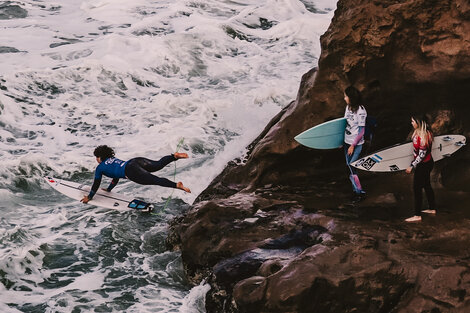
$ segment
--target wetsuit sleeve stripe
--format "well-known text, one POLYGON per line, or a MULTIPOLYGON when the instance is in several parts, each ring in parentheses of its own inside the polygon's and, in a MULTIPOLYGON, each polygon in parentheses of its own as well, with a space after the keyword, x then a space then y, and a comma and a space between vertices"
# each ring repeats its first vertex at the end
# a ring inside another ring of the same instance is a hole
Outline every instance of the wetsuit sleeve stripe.
POLYGON ((111 182, 107 189, 108 193, 109 192, 118 184, 119 180, 119 178, 114 178, 111 182))

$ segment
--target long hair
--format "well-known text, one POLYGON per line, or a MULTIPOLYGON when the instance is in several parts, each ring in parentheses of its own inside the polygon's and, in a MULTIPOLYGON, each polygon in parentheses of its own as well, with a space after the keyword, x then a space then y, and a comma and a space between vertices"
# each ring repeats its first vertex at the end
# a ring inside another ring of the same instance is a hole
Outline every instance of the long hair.
POLYGON ((99 157, 102 161, 106 160, 108 158, 114 157, 115 154, 113 149, 106 145, 101 145, 95 148, 94 153, 95 157, 99 157))
POLYGON ((353 86, 348 86, 345 90, 344 92, 348 97, 350 101, 348 105, 350 110, 355 113, 359 108, 362 104, 362 98, 361 94, 359 90, 353 86))
POLYGON ((429 139, 430 140, 432 141, 432 135, 433 137, 432 131, 427 121, 427 119, 425 115, 422 116, 412 116, 412 118, 415 122, 417 124, 417 128, 414 131, 412 137, 419 136, 421 141, 422 146, 423 145, 427 145, 429 139))

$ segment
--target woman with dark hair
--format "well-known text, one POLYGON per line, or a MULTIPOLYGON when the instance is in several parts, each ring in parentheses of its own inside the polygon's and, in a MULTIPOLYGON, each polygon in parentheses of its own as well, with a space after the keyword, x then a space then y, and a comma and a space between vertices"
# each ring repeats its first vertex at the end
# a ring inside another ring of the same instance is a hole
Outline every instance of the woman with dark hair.
POLYGON ((430 181, 430 174, 433 168, 434 164, 431 152, 432 148, 433 135, 425 116, 421 117, 412 116, 411 120, 411 124, 414 130, 412 137, 413 145, 413 153, 414 159, 411 164, 406 170, 406 173, 410 173, 414 170, 413 188, 414 194, 415 215, 405 220, 407 222, 419 222, 422 220, 421 213, 436 214, 434 193, 430 181), (422 211, 422 189, 426 190, 425 191, 429 207, 429 209, 422 211))
POLYGON ((182 182, 175 183, 165 178, 161 178, 150 173, 157 171, 172 162, 182 158, 188 158, 187 153, 175 153, 164 157, 157 161, 141 157, 134 158, 127 161, 123 161, 115 157, 114 150, 106 145, 101 145, 94 150, 94 154, 99 164, 96 169, 93 184, 90 193, 80 201, 86 203, 92 199, 101 184, 102 175, 112 178, 112 182, 105 190, 109 192, 116 186, 120 178, 127 178, 139 184, 146 185, 158 185, 166 187, 180 189, 190 193, 190 189, 184 186, 182 182))
POLYGON ((344 95, 344 99, 347 105, 346 107, 344 116, 347 121, 345 132, 344 147, 346 162, 350 173, 349 178, 352 184, 353 192, 354 193, 353 202, 357 202, 362 201, 365 197, 365 193, 363 190, 356 169, 350 165, 358 159, 361 152, 364 141, 364 137, 367 114, 366 110, 362 104, 362 99, 360 91, 351 85, 345 89, 344 95))

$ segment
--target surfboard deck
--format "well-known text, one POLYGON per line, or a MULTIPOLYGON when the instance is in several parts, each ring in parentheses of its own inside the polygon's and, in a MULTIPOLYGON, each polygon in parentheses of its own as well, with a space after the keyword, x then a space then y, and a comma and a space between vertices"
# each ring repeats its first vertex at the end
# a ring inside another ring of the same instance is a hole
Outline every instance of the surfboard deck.
MULTIPOLYGON (((412 142, 405 143, 399 144, 381 150, 364 157, 351 164, 353 166, 362 170, 374 172, 392 172, 404 170, 409 167, 413 159, 413 149, 412 142)), ((434 137, 432 148, 432 156, 435 162, 451 155, 465 145, 466 145, 466 138, 462 135, 443 135, 434 137)))
POLYGON ((310 148, 321 149, 333 149, 338 148, 342 146, 344 141, 344 134, 346 126, 346 118, 338 118, 315 126, 297 135, 294 139, 301 144, 310 148))
MULTIPOLYGON (((113 209, 134 209, 143 212, 148 212, 152 211, 154 207, 152 204, 136 199, 124 196, 114 192, 107 192, 99 189, 92 199, 87 204, 113 209)), ((79 201, 90 192, 91 187, 87 185, 61 179, 57 179, 53 177, 48 176, 44 178, 50 186, 59 192, 71 198, 79 201)))

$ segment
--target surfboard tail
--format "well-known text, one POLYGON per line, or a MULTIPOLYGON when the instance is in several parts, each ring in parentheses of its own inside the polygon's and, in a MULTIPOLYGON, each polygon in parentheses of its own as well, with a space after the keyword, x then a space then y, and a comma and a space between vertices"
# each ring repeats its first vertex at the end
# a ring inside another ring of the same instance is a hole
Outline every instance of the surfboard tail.
POLYGON ((134 199, 129 203, 128 207, 142 212, 149 212, 153 210, 153 205, 144 201, 136 199, 134 199))

